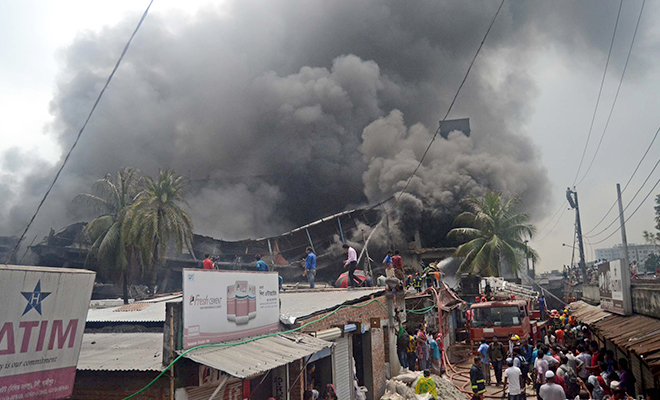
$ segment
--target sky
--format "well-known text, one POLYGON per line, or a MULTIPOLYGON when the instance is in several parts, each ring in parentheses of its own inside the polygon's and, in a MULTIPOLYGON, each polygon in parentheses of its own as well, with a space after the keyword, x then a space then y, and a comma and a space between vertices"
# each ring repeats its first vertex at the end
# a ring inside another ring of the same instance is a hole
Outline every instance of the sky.
MULTIPOLYGON (((257 1, 234 9, 224 2, 156 0, 99 112, 98 122, 90 124, 80 151, 86 156, 94 146, 114 146, 103 124, 125 129, 128 123, 110 118, 123 115, 121 91, 152 101, 156 96, 128 83, 145 81, 145 70, 166 82, 151 85, 181 92, 182 102, 173 104, 170 98, 164 108, 183 115, 173 120, 177 131, 189 131, 188 140, 195 141, 196 125, 183 114, 191 114, 223 129, 251 129, 254 113, 228 126, 207 116, 215 111, 185 104, 195 100, 180 81, 187 78, 201 94, 205 85, 194 83, 197 65, 202 76, 208 71, 185 50, 195 43, 176 43, 181 38, 198 39, 208 45, 208 32, 226 34, 228 46, 208 49, 228 56, 204 55, 206 63, 228 74, 207 77, 225 92, 243 96, 244 87, 231 87, 247 81, 248 93, 235 109, 229 100, 221 110, 226 120, 245 111, 245 106, 259 110, 258 133, 270 128, 269 114, 287 112, 283 104, 299 108, 290 114, 297 122, 279 119, 272 129, 276 131, 297 132, 301 120, 333 125, 332 134, 322 136, 324 152, 324 167, 343 179, 339 182, 320 180, 335 193, 343 191, 344 174, 362 170, 367 200, 377 200, 401 182, 391 177, 399 164, 414 161, 418 144, 427 141, 433 117, 443 115, 467 65, 448 59, 467 60, 473 53, 495 7, 484 10, 442 2, 466 20, 434 28, 447 37, 438 73, 398 67, 397 58, 405 59, 406 45, 393 45, 392 54, 384 55, 367 47, 403 40, 384 32, 328 41, 322 51, 296 39, 296 30, 314 33, 313 21, 321 26, 329 21, 340 26, 348 18, 338 6, 324 11, 337 19, 311 18, 320 11, 285 2, 305 16, 297 21, 296 11, 270 9, 257 1), (381 133, 388 128, 402 132, 395 146, 409 147, 409 153, 391 154, 377 147, 381 133), (353 129, 358 132, 351 145, 360 149, 363 161, 346 161, 336 139, 353 129), (338 87, 346 91, 355 110, 346 115, 341 100, 331 96, 338 87), (427 98, 424 109, 408 98, 427 98), (344 171, 337 159, 353 164, 344 171), (250 51, 236 51, 232 46, 250 47, 250 51), (319 117, 317 103, 322 105, 325 113, 319 117), (427 78, 409 77, 424 72, 427 78), (366 43, 362 48, 350 40, 366 43), (284 51, 268 50, 280 45, 284 51), (403 110, 400 119, 394 109, 403 110), (225 31, 215 25, 227 24, 225 31), (330 81, 335 87, 323 88, 330 81)), ((582 3, 574 13, 570 2, 557 2, 549 12, 540 2, 508 2, 486 43, 451 117, 473 117, 473 132, 491 129, 484 121, 493 120, 493 132, 470 144, 458 138, 439 144, 437 157, 450 160, 452 148, 481 163, 500 140, 516 150, 497 149, 493 159, 503 158, 518 171, 501 187, 514 191, 540 184, 525 198, 539 233, 530 243, 542 256, 537 271, 556 269, 572 260, 574 211, 562 209, 557 223, 551 218, 564 202, 566 187, 572 185, 586 141, 598 93, 619 2, 609 1, 582 3)), ((64 1, 55 3, 43 1, 2 2, 0 10, 0 193, 19 193, 35 181, 45 181, 70 143, 71 132, 82 122, 89 103, 76 103, 80 89, 78 79, 91 71, 105 78, 148 1, 64 1)), ((657 50, 660 33, 652 24, 659 10, 655 3, 646 6, 632 55, 609 127, 589 175, 577 186, 584 233, 591 231, 616 198, 616 183, 625 184, 660 125, 660 67, 657 50)), ((213 213, 223 210, 222 224, 248 227, 227 232, 204 222, 209 216, 200 215, 196 224, 206 234, 236 236, 256 234, 265 219, 271 232, 285 225, 274 213, 278 203, 260 201, 265 197, 279 199, 291 195, 290 183, 245 183, 212 189, 191 201, 193 206, 209 205, 202 195, 214 198, 213 213)), ((621 74, 642 1, 624 2, 609 67, 582 171, 588 166, 601 135, 621 74)), ((221 145, 216 156, 242 166, 248 175, 266 174, 274 164, 296 177, 310 167, 273 161, 272 154, 254 144, 259 135, 240 142, 223 140, 223 145, 254 147, 253 158, 237 159, 221 145), (258 168, 256 159, 270 161, 258 168)), ((628 243, 643 243, 642 230, 653 228, 653 199, 659 187, 627 224, 628 243)), ((199 141, 196 152, 183 151, 180 155, 153 152, 155 161, 181 157, 190 161, 183 164, 213 177, 204 149, 212 142, 199 141)), ((652 148, 622 197, 626 205, 660 157, 660 140, 652 148)), ((586 260, 593 260, 595 249, 621 243, 619 233, 596 245, 613 230, 589 239, 618 216, 611 212, 604 224, 587 235, 586 260)), ((42 227, 61 227, 68 207, 52 205, 40 218, 42 227)), ((384 20, 417 15, 411 10, 385 10, 370 3, 371 10, 356 10, 384 20)), ((354 195, 317 205, 330 215, 360 196, 354 195)), ((7 205, 4 220, 16 226, 27 223, 29 211, 10 212, 7 205)), ((629 215, 660 177, 656 169, 629 209, 629 215)), ((281 150, 284 158, 307 157, 307 148, 285 145, 281 150)), ((74 153, 73 168, 84 169, 107 163, 102 159, 84 161, 74 153)), ((144 111, 152 120, 131 120, 134 124, 157 125, 165 116, 144 111)), ((41 185, 35 185, 24 209, 33 212, 41 185)), ((62 190, 90 185, 73 178, 62 182, 62 190)), ((429 188, 428 202, 443 206, 444 197, 429 188)), ((414 37, 426 28, 422 19, 407 31, 414 37)), ((205 92, 203 105, 226 100, 205 92)), ((445 166, 428 166, 427 176, 436 176, 445 166)), ((432 69, 436 58, 419 61, 432 69)), ((479 165, 499 168, 494 159, 479 165)), ((147 170, 155 168, 156 161, 140 166, 147 170)), ((218 170, 236 173, 230 166, 223 165, 218 170)), ((15 207, 19 196, 6 196, 15 207)), ((280 135, 267 148, 279 146, 280 135)), ((182 136, 167 136, 179 144, 182 136)), ((97 82, 85 87, 99 89, 97 82)), ((306 140, 296 135, 296 144, 306 140)))

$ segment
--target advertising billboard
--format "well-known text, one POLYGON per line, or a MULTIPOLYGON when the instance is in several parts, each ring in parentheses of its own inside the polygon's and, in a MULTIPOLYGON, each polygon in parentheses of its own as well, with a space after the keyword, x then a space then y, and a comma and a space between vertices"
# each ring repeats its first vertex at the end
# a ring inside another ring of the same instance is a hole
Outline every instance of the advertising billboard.
POLYGON ((183 269, 183 297, 184 349, 200 345, 216 343, 243 337, 263 334, 279 330, 279 282, 277 273, 261 272, 244 272, 192 269, 183 269))
POLYGON ((598 265, 599 281, 599 289, 601 302, 600 306, 604 310, 623 315, 628 315, 632 314, 630 272, 628 268, 623 268, 623 264, 620 259, 615 261, 604 262, 598 265))
POLYGON ((9 266, 0 269, 0 348, 0 400, 19 399, 59 399, 69 397, 72 393, 78 359, 95 276, 91 271, 57 268, 9 266))

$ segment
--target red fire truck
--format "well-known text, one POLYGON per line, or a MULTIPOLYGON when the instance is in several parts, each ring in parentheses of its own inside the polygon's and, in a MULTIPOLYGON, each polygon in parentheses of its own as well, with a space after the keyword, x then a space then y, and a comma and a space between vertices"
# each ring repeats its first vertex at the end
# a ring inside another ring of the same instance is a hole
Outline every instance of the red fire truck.
POLYGON ((533 305, 533 300, 509 300, 480 302, 472 304, 469 310, 469 337, 473 344, 480 342, 484 338, 490 341, 494 336, 506 343, 512 335, 516 335, 522 339, 531 339, 534 343, 545 335, 546 327, 546 321, 539 321, 539 316, 533 305))

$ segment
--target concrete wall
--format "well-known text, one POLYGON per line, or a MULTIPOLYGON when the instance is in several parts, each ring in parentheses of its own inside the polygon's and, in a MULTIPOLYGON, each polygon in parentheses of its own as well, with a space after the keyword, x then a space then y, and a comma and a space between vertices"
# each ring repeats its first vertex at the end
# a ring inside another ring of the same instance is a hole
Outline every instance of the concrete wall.
POLYGON ((583 300, 589 304, 596 305, 600 304, 600 294, 598 285, 582 285, 582 292, 583 300))
POLYGON ((634 313, 646 315, 651 317, 660 318, 660 284, 651 283, 649 284, 634 284, 632 288, 632 299, 633 311, 634 313))

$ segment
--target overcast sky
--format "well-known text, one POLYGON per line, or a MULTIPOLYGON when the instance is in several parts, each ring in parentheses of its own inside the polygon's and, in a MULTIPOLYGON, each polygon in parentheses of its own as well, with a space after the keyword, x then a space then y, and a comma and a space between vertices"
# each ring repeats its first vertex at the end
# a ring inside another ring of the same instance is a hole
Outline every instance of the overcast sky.
MULTIPOLYGON (((532 243, 542 256, 540 270, 557 269, 571 260, 571 248, 561 244, 573 244, 573 211, 565 211, 554 229, 545 237, 555 223, 549 219, 564 201, 566 187, 572 184, 587 136, 605 62, 606 53, 614 23, 618 2, 606 0, 607 7, 601 7, 599 2, 582 2, 586 25, 599 27, 594 35, 573 42, 566 39, 565 26, 547 27, 542 15, 530 11, 534 4, 528 5, 523 17, 513 12, 503 15, 502 19, 531 18, 528 26, 538 25, 543 33, 523 54, 525 69, 534 93, 523 109, 522 130, 540 150, 536 163, 546 169, 551 188, 543 211, 532 216, 538 228, 546 226, 532 243), (601 51, 588 51, 590 39, 601 51)), ((28 167, 15 168, 6 152, 26 153, 35 166, 57 164, 62 153, 58 132, 52 123, 55 117, 50 105, 55 96, 57 79, 64 68, 65 51, 82 32, 98 32, 123 22, 133 27, 148 1, 63 1, 54 2, 25 0, 0 2, 0 154, 4 154, 4 162, 0 162, 0 183, 11 189, 24 184, 22 178, 34 172, 28 167)), ((584 233, 590 231, 616 199, 615 183, 625 184, 660 124, 660 67, 657 48, 660 32, 652 23, 658 15, 658 4, 648 3, 641 22, 640 32, 609 128, 590 173, 578 187, 584 233)), ((641 1, 625 2, 599 109, 582 171, 588 166, 599 139, 619 81, 641 1)), ((176 15, 179 21, 201 12, 225 13, 224 4, 207 5, 206 1, 170 1, 156 0, 143 28, 148 28, 154 17, 176 15)), ((653 198, 659 187, 627 224, 628 243, 642 243, 642 230, 653 228, 653 198)), ((660 140, 653 147, 623 196, 625 204, 637 190, 660 156, 660 140)), ((499 61, 515 54, 519 38, 511 38, 511 48, 499 45, 497 54, 493 54, 487 41, 479 62, 486 59, 494 70, 499 61)), ((626 213, 633 211, 660 176, 660 171, 656 170, 626 213)), ((587 259, 592 261, 595 249, 620 243, 619 233, 599 245, 587 246, 587 259)), ((466 102, 456 117, 469 117, 473 111, 466 102)), ((481 19, 471 27, 481 36, 487 20, 481 19)), ((612 230, 588 240, 593 244, 608 235, 612 230)), ((95 132, 91 124, 87 140, 94 141, 95 132)), ((466 40, 466 46, 473 53, 476 42, 466 40)), ((339 49, 331 59, 353 51, 339 49)), ((605 222, 609 224, 617 215, 612 212, 605 222)), ((554 7, 564 7, 568 3, 556 2, 554 7)), ((108 69, 115 63, 116 57, 108 61, 108 69)), ((450 87, 457 87, 457 81, 446 83, 450 87)), ((136 55, 130 49, 126 60, 136 55)), ((508 41, 505 37, 497 39, 500 44, 508 41)), ((437 110, 438 117, 444 113, 445 108, 437 110)), ((294 71, 305 64, 290 66, 294 71)), ((114 94, 112 90, 105 94, 110 99, 114 94)), ((329 64, 311 67, 331 68, 329 64)), ((126 72, 120 67, 118 77, 126 72)), ((448 76, 456 81, 457 73, 448 76)), ((503 69, 510 65, 501 61, 503 69)), ((497 23, 492 34, 497 35, 497 23)), ((367 55, 356 54, 366 60, 367 55)), ((592 235, 607 225, 603 224, 592 235)))

